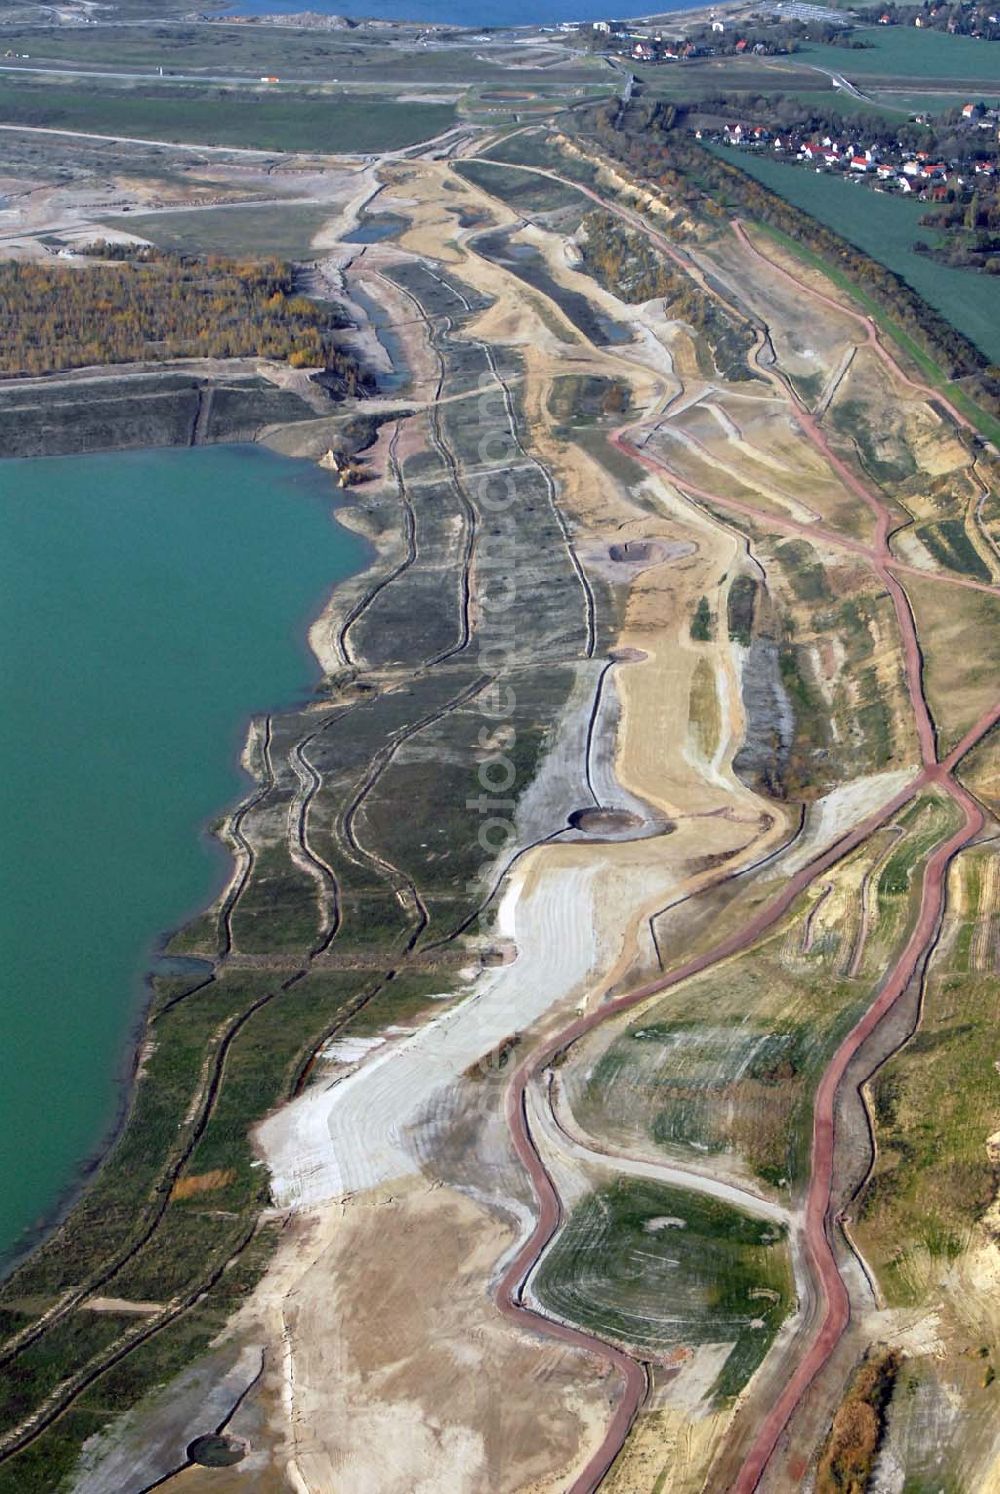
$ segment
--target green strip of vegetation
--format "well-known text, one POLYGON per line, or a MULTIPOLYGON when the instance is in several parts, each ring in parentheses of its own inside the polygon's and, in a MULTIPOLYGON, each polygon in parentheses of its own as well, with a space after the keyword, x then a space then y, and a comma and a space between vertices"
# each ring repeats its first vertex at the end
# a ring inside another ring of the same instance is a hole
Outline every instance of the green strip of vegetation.
POLYGON ((455 121, 452 105, 399 103, 381 96, 348 96, 330 91, 305 90, 271 92, 176 86, 135 90, 106 84, 97 89, 78 84, 27 82, 7 75, 0 79, 0 121, 11 124, 122 136, 268 150, 332 153, 380 151, 408 146, 442 133, 455 121))
POLYGON ((712 638, 712 616, 710 607, 707 597, 703 595, 699 599, 691 622, 690 635, 693 641, 706 642, 712 638))
POLYGON ((922 526, 918 531, 920 538, 938 561, 943 565, 987 583, 992 579, 990 572, 972 543, 962 521, 956 518, 943 520, 935 524, 922 526))
POLYGON ((758 588, 757 583, 752 577, 740 576, 733 581, 729 591, 727 607, 727 621, 729 637, 745 647, 749 646, 752 638, 756 595, 758 588))

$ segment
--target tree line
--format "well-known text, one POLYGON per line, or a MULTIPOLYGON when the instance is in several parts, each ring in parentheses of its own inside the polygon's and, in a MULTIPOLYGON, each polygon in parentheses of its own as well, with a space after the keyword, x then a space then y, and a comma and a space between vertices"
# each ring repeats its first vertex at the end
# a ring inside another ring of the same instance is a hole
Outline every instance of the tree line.
POLYGON ((645 114, 634 110, 616 128, 605 105, 594 110, 588 119, 600 148, 626 164, 637 177, 651 180, 677 203, 707 219, 727 217, 733 210, 777 228, 847 274, 882 309, 938 364, 949 378, 965 380, 969 394, 993 414, 1000 413, 1000 368, 990 366, 984 354, 916 293, 899 275, 863 253, 804 211, 791 204, 734 165, 709 153, 690 135, 669 128, 655 107, 645 106, 645 114))

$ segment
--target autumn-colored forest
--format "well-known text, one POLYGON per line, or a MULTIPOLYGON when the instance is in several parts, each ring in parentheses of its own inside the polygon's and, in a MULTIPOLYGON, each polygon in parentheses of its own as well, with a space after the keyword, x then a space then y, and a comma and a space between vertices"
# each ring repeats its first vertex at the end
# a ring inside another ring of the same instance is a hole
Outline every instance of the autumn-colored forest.
POLYGON ((361 379, 355 362, 335 348, 330 333, 345 322, 340 306, 317 303, 294 292, 291 267, 276 261, 246 263, 215 256, 198 259, 151 250, 141 261, 96 263, 80 266, 0 261, 0 375, 34 375, 86 366, 188 357, 260 357, 288 361, 293 367, 321 367, 335 370, 345 393, 354 393, 361 379))

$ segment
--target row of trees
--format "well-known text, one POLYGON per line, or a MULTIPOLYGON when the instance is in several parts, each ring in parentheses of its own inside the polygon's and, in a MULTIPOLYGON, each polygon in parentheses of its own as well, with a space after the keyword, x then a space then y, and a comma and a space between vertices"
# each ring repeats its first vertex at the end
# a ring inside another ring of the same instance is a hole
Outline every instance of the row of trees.
POLYGON ((121 246, 96 246, 94 253, 110 262, 76 267, 51 263, 0 262, 0 374, 35 375, 95 364, 112 364, 199 356, 219 358, 258 357, 287 361, 292 367, 317 367, 331 371, 343 393, 354 393, 362 386, 358 363, 337 348, 331 334, 346 323, 341 307, 313 301, 295 293, 292 267, 273 260, 246 264, 214 255, 202 260, 158 251, 144 252, 136 262, 119 262, 121 246))
POLYGON ((901 277, 851 245, 802 210, 789 203, 738 168, 703 149, 692 136, 674 130, 667 134, 658 113, 652 120, 642 120, 640 111, 633 111, 615 128, 605 108, 594 109, 590 119, 596 140, 607 153, 626 163, 635 176, 651 180, 672 198, 707 217, 721 217, 734 210, 779 229, 841 269, 881 307, 934 359, 949 377, 964 379, 974 399, 993 413, 1000 413, 1000 368, 990 366, 981 351, 931 307, 901 277))
POLYGON ((991 274, 1000 274, 1000 191, 995 181, 987 179, 982 189, 974 190, 966 202, 949 190, 949 200, 943 208, 923 215, 919 222, 945 236, 935 239, 933 248, 920 242, 914 247, 932 254, 935 259, 954 267, 979 269, 991 274))

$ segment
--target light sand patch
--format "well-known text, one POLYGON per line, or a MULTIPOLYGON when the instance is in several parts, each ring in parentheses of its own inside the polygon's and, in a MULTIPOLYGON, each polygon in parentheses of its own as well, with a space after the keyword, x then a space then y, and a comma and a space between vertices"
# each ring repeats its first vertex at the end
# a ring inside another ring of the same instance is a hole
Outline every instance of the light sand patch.
POLYGON ((793 875, 823 850, 891 799, 914 775, 914 770, 907 768, 879 774, 861 777, 832 791, 808 807, 805 827, 796 845, 782 863, 786 875, 793 875))
POLYGON ((149 1301, 133 1301, 122 1298, 106 1296, 96 1296, 87 1299, 81 1304, 84 1309, 99 1313, 106 1312, 140 1316, 149 1316, 164 1310, 164 1303, 149 1301))
POLYGON ((360 1061, 372 1051, 383 1045, 384 1038, 377 1036, 367 1038, 358 1036, 339 1039, 326 1044, 320 1051, 320 1057, 328 1061, 343 1064, 352 1064, 360 1061))
POLYGON ((454 1083, 465 1070, 558 1003, 563 1006, 582 994, 596 959, 594 889, 596 867, 572 866, 540 878, 533 898, 521 896, 528 872, 519 868, 502 900, 497 920, 499 934, 514 941, 519 956, 513 964, 484 972, 465 999, 405 1040, 392 1043, 336 1086, 312 1088, 258 1127, 257 1140, 271 1170, 273 1196, 279 1206, 307 1207, 413 1173, 418 1163, 406 1135, 438 1091, 454 1083))
MULTIPOLYGON (((266 1461, 264 1475, 313 1494, 477 1494, 486 1489, 502 1494, 561 1494, 601 1435, 612 1389, 600 1364, 587 1355, 521 1332, 500 1316, 482 1287, 498 1260, 514 1243, 514 1231, 464 1194, 412 1179, 343 1206, 335 1205, 302 1217, 289 1231, 267 1278, 238 1321, 239 1329, 259 1335, 263 1326, 270 1345, 265 1383, 247 1408, 250 1426, 264 1414, 270 1420, 252 1439, 266 1461)), ((191 1471, 183 1488, 208 1494, 211 1473, 191 1471)))

